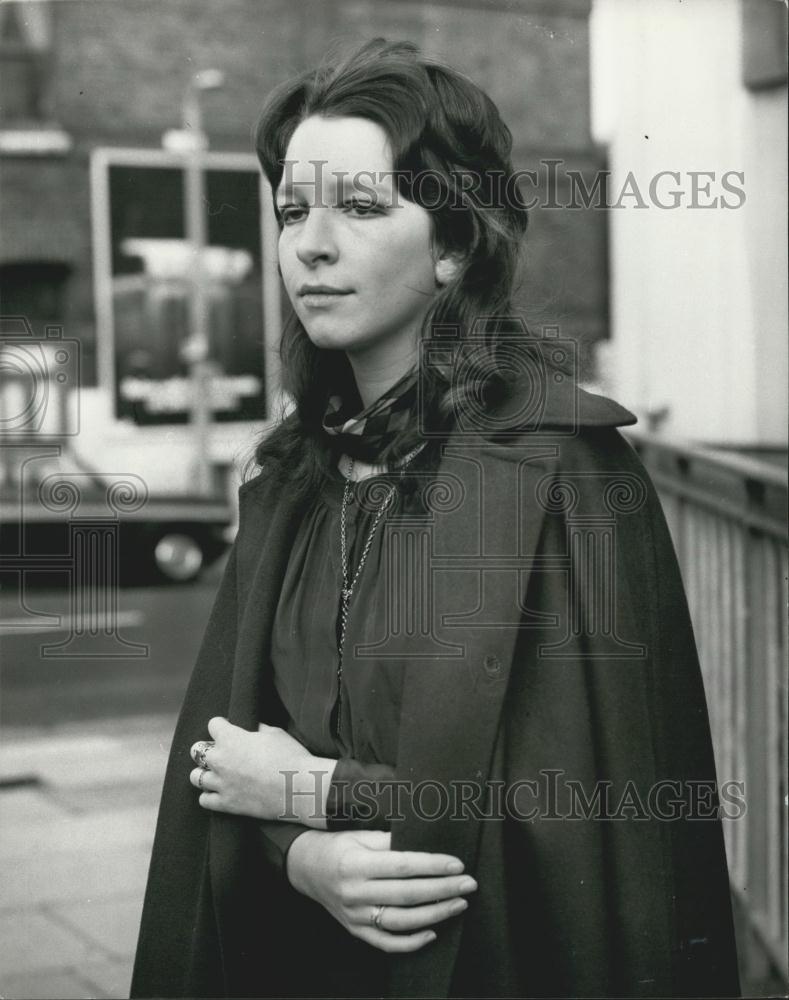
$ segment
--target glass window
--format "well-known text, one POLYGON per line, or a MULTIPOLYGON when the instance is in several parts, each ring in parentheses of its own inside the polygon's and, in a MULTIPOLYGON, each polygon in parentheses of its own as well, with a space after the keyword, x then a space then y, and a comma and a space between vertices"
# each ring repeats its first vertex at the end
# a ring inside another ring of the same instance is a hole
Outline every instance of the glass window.
MULTIPOLYGON (((183 170, 178 167, 110 165, 109 172, 111 263, 117 415, 143 424, 188 422, 192 385, 182 349, 190 334, 194 288, 194 254, 186 236, 183 170)), ((212 369, 211 395, 215 421, 262 419, 265 415, 263 353, 259 180, 257 171, 208 169, 205 173, 207 245, 203 250, 201 286, 207 301, 209 356, 212 369)))

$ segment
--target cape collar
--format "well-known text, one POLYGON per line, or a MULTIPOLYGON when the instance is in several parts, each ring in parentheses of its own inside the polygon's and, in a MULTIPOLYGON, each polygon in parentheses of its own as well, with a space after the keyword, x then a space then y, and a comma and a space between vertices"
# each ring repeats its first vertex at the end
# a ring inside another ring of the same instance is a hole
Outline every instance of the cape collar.
POLYGON ((568 376, 558 373, 547 373, 541 380, 523 379, 511 383, 502 399, 492 409, 492 415, 497 425, 510 430, 521 428, 525 431, 557 430, 569 431, 583 427, 615 427, 635 424, 638 418, 623 406, 608 397, 584 390, 568 376))

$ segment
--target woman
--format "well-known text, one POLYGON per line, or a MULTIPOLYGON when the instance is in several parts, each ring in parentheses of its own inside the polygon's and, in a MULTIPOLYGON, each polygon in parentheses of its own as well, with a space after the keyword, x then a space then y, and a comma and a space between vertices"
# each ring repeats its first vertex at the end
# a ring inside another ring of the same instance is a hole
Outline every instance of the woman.
POLYGON ((572 344, 529 337, 509 301, 527 217, 513 181, 510 135, 489 98, 460 74, 422 58, 413 46, 374 40, 336 66, 324 66, 274 91, 258 124, 257 147, 280 221, 279 266, 294 312, 282 342, 283 375, 296 407, 257 448, 258 473, 239 490, 240 523, 175 734, 158 824, 133 981, 133 996, 731 996, 738 990, 726 872, 704 695, 677 563, 654 490, 636 456, 615 428, 636 418, 612 401, 580 391, 571 378, 572 344), (708 786, 706 816, 691 792, 708 786))

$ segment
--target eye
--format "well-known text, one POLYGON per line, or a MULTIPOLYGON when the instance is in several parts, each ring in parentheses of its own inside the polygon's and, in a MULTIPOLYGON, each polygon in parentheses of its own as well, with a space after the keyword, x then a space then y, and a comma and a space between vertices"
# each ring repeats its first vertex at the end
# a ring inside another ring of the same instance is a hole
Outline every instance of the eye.
POLYGON ((279 214, 283 225, 289 225, 301 220, 306 213, 306 208, 295 204, 285 204, 279 208, 279 214))
POLYGON ((368 217, 372 215, 383 213, 383 208, 378 202, 365 198, 353 197, 345 200, 342 204, 342 207, 358 217, 368 217))

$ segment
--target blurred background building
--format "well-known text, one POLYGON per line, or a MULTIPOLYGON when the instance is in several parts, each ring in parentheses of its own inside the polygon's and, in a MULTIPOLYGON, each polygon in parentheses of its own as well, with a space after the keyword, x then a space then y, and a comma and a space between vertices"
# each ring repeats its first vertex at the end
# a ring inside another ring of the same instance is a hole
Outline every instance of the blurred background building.
MULTIPOLYGON (((582 382, 617 398, 641 418, 632 436, 660 490, 682 564, 704 668, 721 779, 745 780, 748 816, 725 830, 747 980, 766 990, 786 976, 786 650, 787 258, 786 3, 778 0, 210 0, 5 0, 0 6, 0 428, 0 475, 6 494, 28 476, 40 483, 51 467, 135 475, 159 499, 221 504, 232 521, 240 467, 278 406, 277 345, 285 303, 276 269, 276 229, 250 138, 263 99, 276 82, 315 64, 330 43, 406 38, 464 71, 492 95, 514 135, 514 159, 534 200, 519 303, 533 332, 547 330, 578 341, 582 382)), ((190 666, 191 646, 170 672, 165 700, 107 694, 106 705, 82 691, 82 703, 56 689, 76 720, 85 711, 175 710, 190 666)), ((194 522, 178 507, 179 535, 167 535, 172 574, 188 580, 200 570, 201 558, 184 546, 194 522)), ((20 581, 30 574, 21 548, 12 569, 20 581)), ((14 703, 35 715, 31 692, 14 703)))
POLYGON ((787 159, 786 5, 778 0, 692 0, 688 3, 597 0, 592 19, 594 135, 606 147, 614 205, 608 217, 611 268, 609 340, 600 372, 620 400, 637 410, 655 428, 676 437, 764 454, 775 451, 783 462, 787 440, 787 159))

